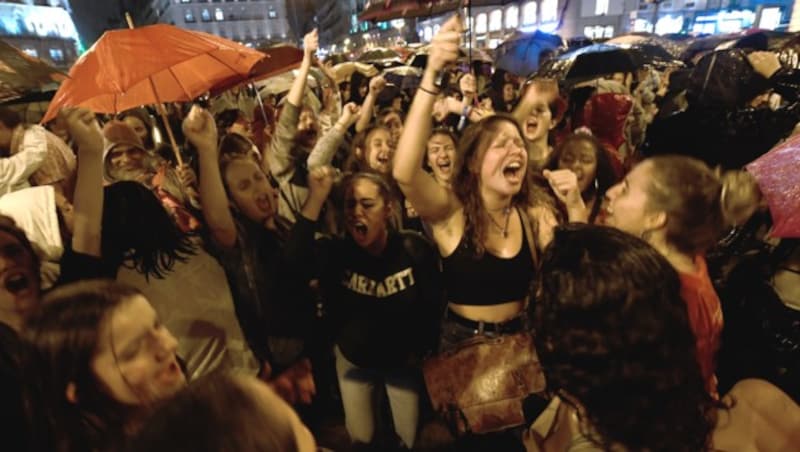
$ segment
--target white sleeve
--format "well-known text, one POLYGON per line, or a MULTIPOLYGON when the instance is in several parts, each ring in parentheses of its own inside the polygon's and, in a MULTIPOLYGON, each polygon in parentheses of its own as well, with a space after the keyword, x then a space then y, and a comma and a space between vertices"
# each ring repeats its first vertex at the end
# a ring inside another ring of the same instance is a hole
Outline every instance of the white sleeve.
POLYGON ((0 194, 10 192, 16 187, 24 182, 36 171, 37 171, 47 157, 48 148, 44 129, 38 126, 33 126, 24 132, 22 143, 19 152, 14 155, 7 158, 0 158, 0 194))

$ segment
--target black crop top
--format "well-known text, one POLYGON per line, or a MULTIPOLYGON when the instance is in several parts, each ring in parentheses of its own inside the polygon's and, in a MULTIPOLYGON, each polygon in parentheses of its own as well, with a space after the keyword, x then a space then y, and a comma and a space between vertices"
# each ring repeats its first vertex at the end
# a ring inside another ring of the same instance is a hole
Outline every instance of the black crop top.
POLYGON ((523 300, 528 296, 534 273, 534 262, 523 226, 523 239, 519 252, 512 258, 500 258, 486 251, 481 258, 476 258, 469 240, 462 236, 461 242, 451 255, 442 259, 443 277, 448 301, 453 303, 467 305, 488 306, 523 300))

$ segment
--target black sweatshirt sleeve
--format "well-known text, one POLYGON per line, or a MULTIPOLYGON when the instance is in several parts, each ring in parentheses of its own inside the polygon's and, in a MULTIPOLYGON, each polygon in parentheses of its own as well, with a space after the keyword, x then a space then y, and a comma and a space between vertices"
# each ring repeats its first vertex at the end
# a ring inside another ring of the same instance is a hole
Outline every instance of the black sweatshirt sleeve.
POLYGON ((418 305, 417 310, 419 318, 417 341, 417 349, 422 357, 436 349, 440 331, 441 318, 445 306, 443 285, 441 274, 439 254, 427 240, 420 234, 404 230, 404 247, 414 261, 414 273, 418 278, 421 295, 417 300, 418 305))

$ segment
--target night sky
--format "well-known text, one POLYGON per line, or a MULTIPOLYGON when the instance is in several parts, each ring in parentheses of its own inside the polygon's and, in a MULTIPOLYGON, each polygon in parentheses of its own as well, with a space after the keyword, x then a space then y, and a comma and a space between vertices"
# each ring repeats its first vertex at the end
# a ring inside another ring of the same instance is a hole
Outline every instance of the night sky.
MULTIPOLYGON (((123 23, 119 22, 120 16, 120 0, 105 0, 101 1, 93 0, 72 0, 70 2, 73 12, 73 19, 83 42, 88 48, 104 31, 110 28, 117 28, 122 27, 123 23), (110 24, 109 19, 116 22, 110 24)), ((146 1, 144 0, 133 0, 136 1, 146 1)))

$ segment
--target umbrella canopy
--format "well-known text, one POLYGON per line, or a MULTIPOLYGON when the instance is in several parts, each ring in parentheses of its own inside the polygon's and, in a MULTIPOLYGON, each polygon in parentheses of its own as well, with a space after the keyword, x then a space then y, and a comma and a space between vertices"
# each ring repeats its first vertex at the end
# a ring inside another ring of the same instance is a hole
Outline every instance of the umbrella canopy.
POLYGON ((754 176, 769 206, 774 225, 771 235, 776 237, 793 238, 800 238, 800 170, 800 136, 795 136, 777 146, 745 167, 754 176))
POLYGON ((692 40, 682 54, 681 59, 688 62, 698 55, 714 50, 721 50, 733 48, 751 48, 757 50, 767 50, 769 43, 769 39, 766 34, 759 32, 746 34, 741 33, 722 35, 714 35, 692 40))
POLYGON ((24 96, 34 92, 39 92, 56 83, 65 80, 67 76, 43 61, 32 57, 4 41, 0 40, 0 102, 6 101, 24 96))
POLYGON ((383 73, 384 78, 390 83, 398 87, 402 90, 413 90, 418 87, 423 74, 423 70, 419 68, 411 66, 400 66, 397 67, 386 69, 383 73))
POLYGON ((606 41, 606 44, 626 46, 658 46, 670 55, 671 59, 679 59, 681 55, 686 49, 688 44, 672 40, 650 33, 632 33, 630 34, 618 36, 606 41))
POLYGON ((645 57, 636 49, 625 49, 615 46, 600 44, 596 44, 565 53, 544 63, 535 75, 540 77, 553 78, 559 80, 573 80, 577 81, 595 78, 599 76, 622 72, 622 73, 633 72, 644 63, 645 57))
MULTIPOLYGON (((487 51, 483 49, 472 48, 471 50, 466 47, 461 47, 459 50, 458 62, 463 63, 469 62, 471 57, 473 61, 478 62, 493 63, 493 59, 487 51)), ((414 54, 409 61, 409 65, 418 68, 424 68, 427 64, 427 60, 430 49, 430 45, 426 45, 419 48, 414 54)))
POLYGON ((281 45, 268 48, 260 51, 266 55, 266 57, 258 61, 252 68, 249 74, 243 74, 240 76, 231 78, 214 86, 210 91, 213 96, 223 92, 235 86, 251 82, 262 80, 298 67, 301 63, 303 58, 304 51, 296 47, 287 45, 281 45))
POLYGON ((498 47, 495 52, 496 60, 496 67, 519 76, 526 77, 533 73, 539 68, 540 58, 543 52, 552 52, 564 46, 563 41, 559 36, 541 32, 537 30, 532 33, 524 33, 517 31, 498 47))
POLYGON ((461 4, 461 0, 372 0, 367 3, 364 9, 358 17, 359 21, 385 21, 402 18, 427 17, 442 14, 448 12, 457 10, 461 4))
POLYGON ((116 113, 142 105, 166 102, 190 101, 221 84, 227 84, 252 76, 254 67, 269 56, 232 41, 208 34, 187 30, 164 24, 160 24, 133 29, 107 31, 75 64, 69 72, 70 79, 61 85, 43 121, 51 120, 61 108, 69 106, 82 106, 97 112, 116 113))

